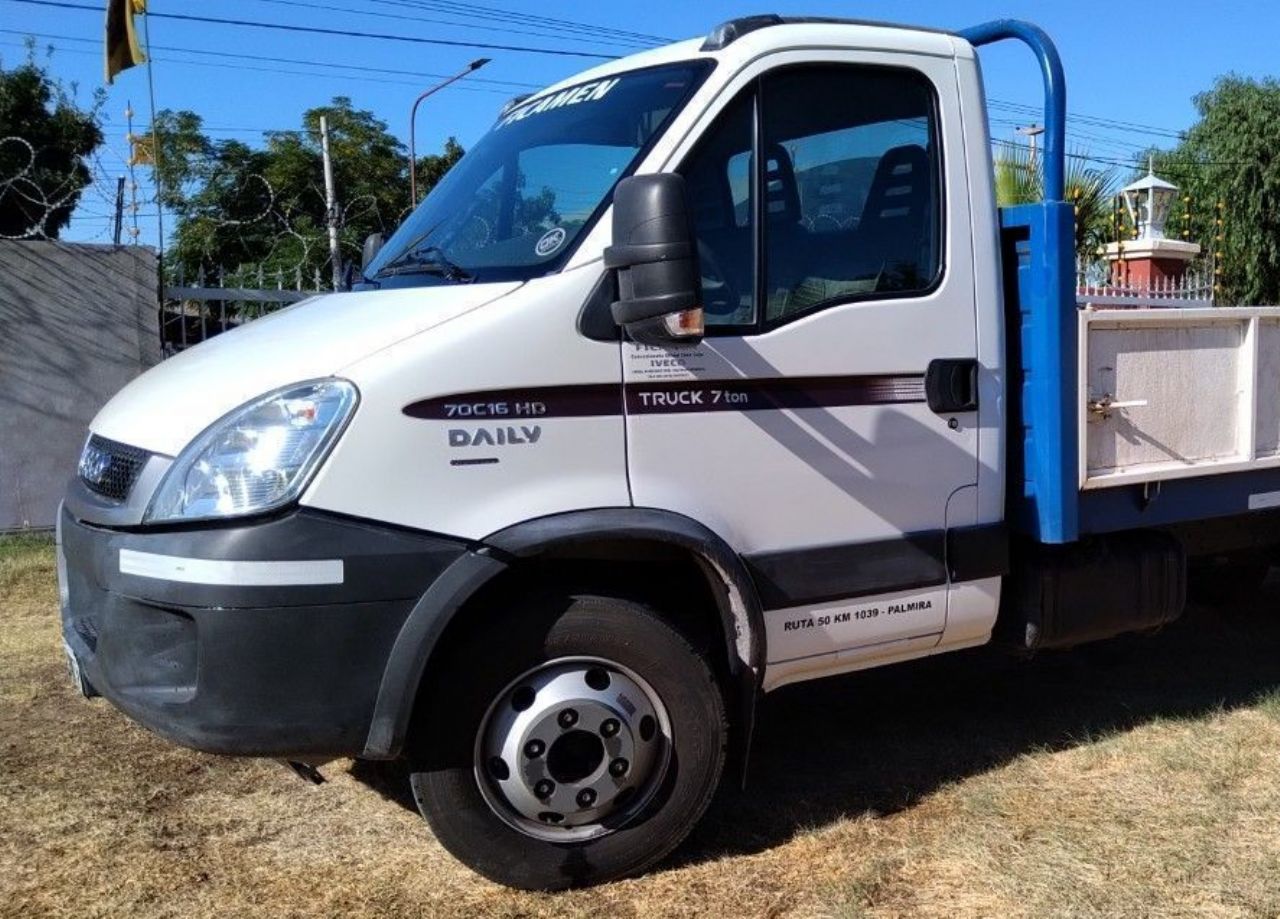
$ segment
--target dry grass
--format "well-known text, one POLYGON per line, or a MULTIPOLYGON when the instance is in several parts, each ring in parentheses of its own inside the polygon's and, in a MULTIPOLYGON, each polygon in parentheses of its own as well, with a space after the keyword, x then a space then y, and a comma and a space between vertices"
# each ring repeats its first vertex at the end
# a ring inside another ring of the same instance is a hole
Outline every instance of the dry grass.
POLYGON ((1280 584, 1272 583, 1253 609, 1214 616, 1198 610, 1156 638, 1130 639, 1023 663, 975 653, 784 691, 768 699, 747 792, 730 789, 676 859, 646 877, 562 896, 524 895, 483 882, 447 857, 411 810, 396 772, 334 763, 325 786, 307 787, 274 763, 221 759, 174 748, 131 724, 103 702, 86 703, 70 691, 58 650, 51 550, 46 543, 0 542, 0 915, 429 915, 452 916, 988 916, 1280 916, 1280 584))

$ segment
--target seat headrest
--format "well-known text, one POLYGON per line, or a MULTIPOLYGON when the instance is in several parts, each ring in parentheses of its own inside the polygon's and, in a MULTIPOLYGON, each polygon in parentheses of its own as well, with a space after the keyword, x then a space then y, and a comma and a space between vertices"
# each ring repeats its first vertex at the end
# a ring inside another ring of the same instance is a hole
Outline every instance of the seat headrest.
POLYGON ((799 223, 802 218, 798 186, 793 163, 790 156, 781 144, 775 143, 765 147, 764 192, 765 213, 769 222, 799 223))
POLYGON ((879 160, 867 197, 862 218, 863 223, 909 216, 919 218, 928 205, 928 198, 931 186, 928 155, 923 146, 912 144, 889 149, 879 160))

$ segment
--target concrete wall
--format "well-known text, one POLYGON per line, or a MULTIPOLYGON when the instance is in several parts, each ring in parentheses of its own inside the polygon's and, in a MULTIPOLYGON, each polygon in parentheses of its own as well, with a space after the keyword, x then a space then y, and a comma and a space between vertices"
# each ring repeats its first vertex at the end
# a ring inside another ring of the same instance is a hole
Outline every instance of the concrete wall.
POLYGON ((156 253, 148 248, 49 242, 0 240, 0 530, 51 526, 67 479, 73 474, 89 421, 108 398, 134 377, 160 360, 156 253))

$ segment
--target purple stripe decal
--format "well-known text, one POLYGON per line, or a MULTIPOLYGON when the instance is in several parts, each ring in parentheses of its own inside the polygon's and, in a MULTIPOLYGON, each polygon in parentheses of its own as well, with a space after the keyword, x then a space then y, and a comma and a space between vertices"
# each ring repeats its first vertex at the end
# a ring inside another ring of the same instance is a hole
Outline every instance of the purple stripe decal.
POLYGON ((632 414, 795 409, 922 402, 925 398, 923 376, 861 376, 759 379, 628 384, 626 388, 627 411, 632 414))
POLYGON ((425 419, 463 421, 532 419, 550 417, 582 417, 618 415, 622 413, 622 387, 617 384, 585 384, 572 386, 536 387, 463 393, 421 400, 405 406, 402 410, 407 416, 425 419))
POLYGON ((925 401, 923 374, 757 379, 710 380, 628 383, 625 388, 610 383, 473 392, 421 400, 405 406, 402 413, 414 418, 461 421, 614 416, 622 414, 624 403, 627 414, 660 414, 818 408, 848 406, 917 403, 925 401))

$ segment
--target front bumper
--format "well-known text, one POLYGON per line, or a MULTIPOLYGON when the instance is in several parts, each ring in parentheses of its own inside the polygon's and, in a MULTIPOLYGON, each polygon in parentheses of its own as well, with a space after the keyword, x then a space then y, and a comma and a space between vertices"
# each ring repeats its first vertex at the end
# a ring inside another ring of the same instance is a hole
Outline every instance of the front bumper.
POLYGON ((109 529, 80 521, 65 507, 59 516, 59 566, 64 640, 89 694, 100 694, 135 720, 175 743, 211 752, 314 760, 357 754, 365 747, 376 699, 391 648, 415 601, 443 570, 468 550, 463 540, 413 533, 320 512, 299 509, 266 521, 146 532, 109 529))

